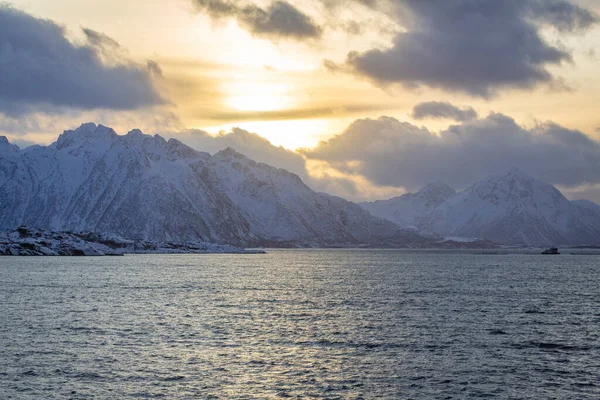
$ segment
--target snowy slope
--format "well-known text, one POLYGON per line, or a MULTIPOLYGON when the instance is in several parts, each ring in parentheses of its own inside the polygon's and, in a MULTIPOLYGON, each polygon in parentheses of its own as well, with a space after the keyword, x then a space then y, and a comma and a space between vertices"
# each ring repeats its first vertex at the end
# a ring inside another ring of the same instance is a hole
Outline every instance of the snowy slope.
MULTIPOLYGON (((589 231, 596 232, 600 230, 600 205, 588 200, 578 200, 576 201, 571 201, 571 203, 575 208, 576 214, 581 222, 585 227, 585 230, 589 231)), ((596 240, 584 244, 591 244, 600 245, 600 238, 596 238, 596 240)))
POLYGON ((456 191, 440 181, 427 185, 415 194, 409 193, 387 200, 383 200, 359 203, 360 206, 374 215, 391 221, 404 226, 418 226, 425 217, 436 208, 451 197, 456 194, 456 191))
POLYGON ((588 200, 575 200, 570 202, 579 209, 583 213, 591 218, 600 216, 600 205, 588 200))
POLYGON ((585 207, 575 202, 570 202, 552 185, 533 179, 516 169, 512 169, 506 175, 489 178, 478 183, 448 199, 423 219, 419 225, 421 229, 429 230, 444 236, 479 237, 505 244, 544 246, 557 245, 583 245, 600 243, 600 214, 596 214, 593 207, 585 207))
POLYGON ((278 169, 263 163, 258 163, 228 147, 212 157, 209 163, 210 169, 214 174, 209 180, 219 191, 225 193, 239 209, 256 235, 275 243, 283 243, 299 241, 309 245, 322 245, 366 244, 389 245, 412 242, 419 243, 426 241, 412 229, 400 229, 396 225, 373 216, 355 204, 340 198, 314 192, 304 184, 298 176, 282 169, 278 169))
POLYGON ((176 140, 142 134, 138 129, 120 137, 112 129, 99 125, 85 124, 73 131, 66 131, 50 147, 36 146, 21 150, 0 138, 0 230, 10 230, 22 226, 59 231, 111 233, 134 239, 169 241, 193 240, 240 245, 262 245, 314 246, 379 244, 402 246, 428 240, 409 230, 404 230, 392 223, 376 218, 352 203, 311 191, 297 176, 285 171, 254 162, 229 148, 215 155, 196 151, 176 140))

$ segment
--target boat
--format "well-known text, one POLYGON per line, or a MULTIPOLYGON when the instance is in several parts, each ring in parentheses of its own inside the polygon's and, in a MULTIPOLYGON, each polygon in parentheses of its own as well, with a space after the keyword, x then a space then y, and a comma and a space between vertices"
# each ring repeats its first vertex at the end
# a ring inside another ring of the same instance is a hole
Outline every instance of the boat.
POLYGON ((550 248, 548 249, 543 251, 541 254, 546 255, 556 255, 561 254, 558 252, 558 248, 550 248))

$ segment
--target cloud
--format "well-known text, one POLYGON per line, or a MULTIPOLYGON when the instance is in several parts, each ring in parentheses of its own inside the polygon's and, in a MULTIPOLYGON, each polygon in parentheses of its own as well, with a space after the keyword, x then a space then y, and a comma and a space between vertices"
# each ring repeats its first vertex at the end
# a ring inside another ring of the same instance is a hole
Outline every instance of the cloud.
POLYGON ((121 47, 119 43, 105 34, 88 28, 81 28, 88 41, 89 45, 103 48, 118 49, 121 47))
POLYGON ((37 143, 30 141, 18 137, 16 138, 9 138, 10 143, 17 146, 21 149, 24 149, 30 146, 36 145, 37 143))
POLYGON ((178 116, 166 109, 156 108, 150 113, 134 111, 92 110, 81 110, 69 109, 59 114, 49 114, 45 112, 33 112, 15 117, 11 117, 0 113, 0 135, 8 136, 13 143, 33 143, 45 145, 52 143, 60 133, 67 129, 74 129, 80 126, 83 121, 94 121, 100 124, 111 127, 118 132, 128 132, 132 126, 138 128, 145 132, 174 132, 186 129, 178 116))
POLYGON ((304 158, 299 154, 279 146, 275 146, 266 139, 259 135, 239 128, 234 128, 229 132, 222 132, 216 135, 212 135, 202 130, 192 129, 174 133, 160 133, 163 135, 176 138, 197 150, 207 152, 213 154, 228 147, 232 147, 239 152, 258 162, 267 163, 276 167, 285 169, 298 175, 305 179, 307 175, 304 158))
POLYGON ((417 105, 413 108, 412 116, 416 119, 424 119, 428 118, 439 119, 452 119, 456 121, 468 121, 477 118, 477 112, 471 107, 460 108, 448 102, 440 102, 433 101, 429 102, 424 102, 417 105))
POLYGON ((33 110, 38 111, 45 109, 51 111, 65 107, 85 110, 96 109, 129 110, 164 102, 154 86, 151 73, 148 68, 134 64, 127 60, 115 58, 122 50, 117 42, 103 34, 84 28, 87 44, 80 46, 71 43, 66 37, 64 28, 49 20, 39 19, 6 5, 0 5, 0 112, 14 116, 22 115, 33 110))
POLYGON ((462 92, 481 97, 492 97, 498 90, 508 88, 530 88, 542 83, 551 83, 555 79, 547 67, 571 61, 571 55, 567 50, 546 41, 540 33, 542 27, 547 26, 563 32, 580 32, 598 21, 595 14, 566 0, 400 0, 396 2, 397 22, 406 29, 397 34, 391 47, 383 49, 376 48, 363 52, 350 52, 345 63, 337 69, 348 69, 373 81, 378 85, 401 84, 410 88, 425 86, 453 92, 462 92))
POLYGON ((562 193, 568 198, 572 200, 589 200, 594 202, 600 205, 600 184, 596 185, 585 185, 580 187, 572 188, 565 188, 559 187, 562 193))
POLYGON ((362 112, 389 109, 389 105, 371 104, 338 104, 337 107, 320 107, 294 108, 278 110, 258 111, 229 111, 203 112, 201 116, 203 119, 228 123, 243 121, 273 121, 290 120, 309 119, 323 117, 332 117, 342 115, 356 114, 362 112))
MULTIPOLYGON (((284 169, 297 175, 313 190, 341 196, 352 199, 361 199, 365 198, 364 191, 385 195, 391 193, 395 195, 397 191, 384 190, 380 192, 362 177, 355 177, 341 173, 325 165, 310 165, 302 154, 284 148, 280 146, 275 146, 266 139, 254 133, 239 128, 235 128, 228 132, 222 132, 217 135, 213 135, 201 130, 186 130, 178 132, 157 132, 166 137, 175 137, 195 149, 213 154, 228 147, 232 147, 237 151, 258 162, 266 163, 275 167, 284 169)), ((318 160, 311 164, 319 164, 318 160)))
POLYGON ((583 7, 569 1, 561 0, 541 0, 531 1, 529 11, 532 17, 539 19, 542 22, 554 27, 561 31, 569 31, 584 30, 598 21, 598 17, 591 11, 583 7))
POLYGON ((266 8, 262 8, 254 4, 241 5, 238 1, 218 0, 193 0, 197 9, 208 14, 212 19, 234 18, 240 26, 257 36, 272 39, 292 39, 301 40, 319 38, 322 33, 322 28, 310 17, 288 2, 279 0, 273 2, 266 8))
POLYGON ((316 148, 302 150, 307 157, 328 162, 332 167, 344 172, 362 175, 377 185, 395 186, 415 190, 430 182, 441 180, 456 188, 464 188, 476 181, 494 174, 501 174, 512 167, 517 167, 536 178, 567 187, 600 183, 600 142, 593 140, 581 132, 567 129, 552 123, 542 124, 530 130, 520 126, 512 119, 502 114, 491 114, 487 118, 475 120, 452 126, 438 135, 426 129, 388 117, 382 117, 376 120, 368 119, 357 120, 341 134, 319 144, 316 148))

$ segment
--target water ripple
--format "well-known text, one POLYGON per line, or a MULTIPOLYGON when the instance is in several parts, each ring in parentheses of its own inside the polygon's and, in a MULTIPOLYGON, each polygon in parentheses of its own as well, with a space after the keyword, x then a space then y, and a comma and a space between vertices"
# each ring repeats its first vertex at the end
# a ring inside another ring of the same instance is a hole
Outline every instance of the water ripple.
POLYGON ((524 255, 483 255, 466 252, 448 252, 345 250, 272 250, 265 256, 224 255, 214 256, 130 256, 115 258, 0 258, 0 399, 131 399, 135 398, 194 399, 271 399, 280 398, 357 399, 452 399, 475 398, 516 399, 600 399, 600 264, 597 257, 559 257, 551 259, 524 255))

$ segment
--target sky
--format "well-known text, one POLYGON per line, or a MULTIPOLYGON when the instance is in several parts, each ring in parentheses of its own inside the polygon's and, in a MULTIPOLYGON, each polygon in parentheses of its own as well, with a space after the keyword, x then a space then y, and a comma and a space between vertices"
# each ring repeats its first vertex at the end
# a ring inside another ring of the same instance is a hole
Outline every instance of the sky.
POLYGON ((460 190, 477 180, 516 167, 533 176, 558 186, 570 198, 600 200, 600 0, 304 0, 298 1, 264 0, 15 0, 0 4, 0 135, 21 146, 52 143, 61 132, 87 122, 102 123, 123 134, 134 128, 179 139, 197 149, 212 152, 231 146, 254 159, 296 172, 311 188, 359 201, 385 198, 416 190, 432 181, 442 181, 460 190))

